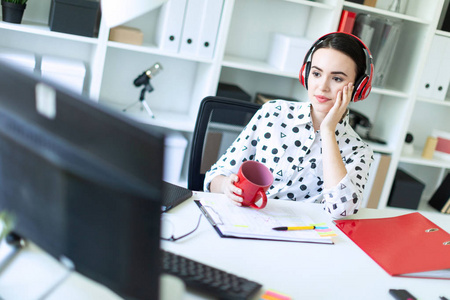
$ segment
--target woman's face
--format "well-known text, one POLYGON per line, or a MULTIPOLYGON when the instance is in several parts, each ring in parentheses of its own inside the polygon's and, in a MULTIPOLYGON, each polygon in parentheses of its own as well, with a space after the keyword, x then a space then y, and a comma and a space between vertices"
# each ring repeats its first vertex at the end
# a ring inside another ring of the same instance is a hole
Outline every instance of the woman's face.
POLYGON ((356 65, 352 58, 337 50, 330 48, 319 48, 313 55, 311 65, 310 73, 308 77, 308 96, 316 113, 323 113, 325 116, 335 103, 338 92, 343 90, 344 86, 347 86, 350 82, 354 83, 356 78, 356 65))

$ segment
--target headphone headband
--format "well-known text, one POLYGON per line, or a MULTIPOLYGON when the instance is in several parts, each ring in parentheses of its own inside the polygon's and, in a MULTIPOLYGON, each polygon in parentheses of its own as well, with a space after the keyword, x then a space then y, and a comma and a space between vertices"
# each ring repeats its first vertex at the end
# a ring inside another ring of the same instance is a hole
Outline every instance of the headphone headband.
POLYGON ((330 35, 338 33, 345 34, 354 38, 358 42, 362 49, 366 57, 366 62, 364 74, 359 78, 356 79, 355 84, 355 88, 352 97, 352 101, 356 102, 367 98, 371 90, 372 86, 373 71, 374 67, 373 63, 373 59, 369 49, 362 41, 361 39, 354 35, 349 33, 341 32, 333 32, 324 35, 314 42, 314 43, 308 51, 305 56, 302 67, 300 71, 299 77, 300 81, 305 88, 308 89, 308 79, 310 71, 311 65, 312 55, 315 51, 318 46, 330 35))

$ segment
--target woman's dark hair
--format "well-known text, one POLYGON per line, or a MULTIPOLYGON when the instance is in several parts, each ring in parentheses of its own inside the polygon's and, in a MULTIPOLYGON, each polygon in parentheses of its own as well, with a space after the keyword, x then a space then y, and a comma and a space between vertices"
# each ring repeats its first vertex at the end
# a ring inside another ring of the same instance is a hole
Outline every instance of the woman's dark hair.
POLYGON ((316 46, 313 53, 319 49, 324 48, 329 48, 337 50, 343 53, 352 58, 356 65, 356 81, 360 79, 365 73, 367 65, 366 57, 366 53, 363 49, 363 45, 361 45, 360 41, 351 35, 337 32, 329 35, 320 43, 316 46))

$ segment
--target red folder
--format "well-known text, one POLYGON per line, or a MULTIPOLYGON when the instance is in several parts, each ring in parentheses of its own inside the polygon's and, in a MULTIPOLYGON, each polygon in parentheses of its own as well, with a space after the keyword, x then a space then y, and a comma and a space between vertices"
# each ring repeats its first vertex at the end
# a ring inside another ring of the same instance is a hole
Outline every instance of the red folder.
POLYGON ((450 279, 450 234, 443 230, 421 214, 417 212, 396 217, 371 219, 341 220, 334 221, 337 227, 343 232, 368 255, 388 273, 393 276, 429 278, 450 279))
POLYGON ((343 10, 341 16, 340 22, 337 31, 340 32, 352 33, 356 17, 356 13, 351 11, 343 10))

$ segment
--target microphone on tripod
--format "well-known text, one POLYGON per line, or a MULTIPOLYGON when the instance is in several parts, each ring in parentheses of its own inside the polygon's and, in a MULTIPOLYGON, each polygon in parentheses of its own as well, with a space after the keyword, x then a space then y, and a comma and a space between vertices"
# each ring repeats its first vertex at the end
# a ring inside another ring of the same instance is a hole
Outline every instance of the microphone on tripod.
MULTIPOLYGON (((152 92, 153 88, 151 84, 150 83, 150 79, 154 78, 159 72, 163 69, 161 64, 159 63, 155 63, 155 64, 145 71, 134 80, 133 82, 136 87, 138 87, 143 85, 144 86, 141 91, 140 94, 139 101, 141 104, 141 109, 144 108, 152 118, 154 118, 154 114, 153 113, 148 105, 145 100, 145 93, 148 92, 152 92)), ((129 108, 135 104, 131 104, 131 105, 123 109, 124 112, 128 110, 128 108, 129 108)))
POLYGON ((161 64, 159 63, 155 63, 155 64, 145 71, 135 79, 133 83, 137 87, 142 86, 140 85, 148 84, 149 80, 156 76, 159 72, 163 69, 161 64))

